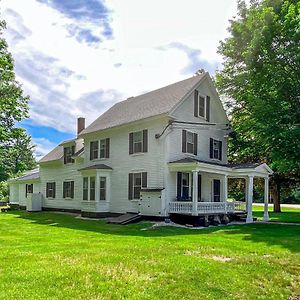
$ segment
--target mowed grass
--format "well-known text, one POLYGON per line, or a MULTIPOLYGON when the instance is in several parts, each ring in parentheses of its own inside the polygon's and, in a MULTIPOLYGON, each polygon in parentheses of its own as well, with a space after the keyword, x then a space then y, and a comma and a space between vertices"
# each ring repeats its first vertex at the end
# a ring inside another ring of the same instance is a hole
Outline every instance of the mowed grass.
POLYGON ((70 215, 50 213, 30 213, 17 211, 0 214, 0 299, 111 299, 285 299, 300 294, 300 226, 293 225, 263 224, 234 225, 197 230, 169 227, 151 228, 151 223, 143 223, 124 226, 106 224, 102 221, 76 219, 70 215))
MULTIPOLYGON (((269 217, 271 222, 300 223, 300 208, 291 208, 283 207, 281 208, 282 212, 280 213, 274 213, 272 207, 269 207, 269 217)), ((253 207, 253 216, 258 218, 258 220, 262 220, 263 219, 263 215, 264 207, 255 205, 253 207)))

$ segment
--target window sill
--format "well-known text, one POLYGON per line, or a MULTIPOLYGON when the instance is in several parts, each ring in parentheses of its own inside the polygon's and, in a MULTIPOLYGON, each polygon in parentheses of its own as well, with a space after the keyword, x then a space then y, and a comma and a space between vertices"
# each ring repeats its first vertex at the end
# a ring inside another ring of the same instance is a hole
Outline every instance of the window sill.
POLYGON ((90 160, 91 162, 95 162, 107 160, 109 158, 96 158, 98 159, 94 159, 90 160))
POLYGON ((135 202, 139 202, 141 200, 139 199, 131 199, 128 201, 135 202))
POLYGON ((131 157, 140 156, 146 155, 145 154, 145 152, 138 152, 140 153, 136 153, 130 154, 131 157))
POLYGON ((62 199, 66 200, 74 200, 74 198, 66 197, 62 199))

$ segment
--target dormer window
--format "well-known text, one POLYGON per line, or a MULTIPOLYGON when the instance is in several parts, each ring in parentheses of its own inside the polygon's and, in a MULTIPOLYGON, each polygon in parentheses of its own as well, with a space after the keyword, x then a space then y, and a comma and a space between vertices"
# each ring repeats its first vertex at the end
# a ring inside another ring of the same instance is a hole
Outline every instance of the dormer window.
POLYGON ((64 164, 74 163, 74 159, 71 157, 74 155, 75 151, 75 146, 71 146, 69 147, 64 147, 64 164))

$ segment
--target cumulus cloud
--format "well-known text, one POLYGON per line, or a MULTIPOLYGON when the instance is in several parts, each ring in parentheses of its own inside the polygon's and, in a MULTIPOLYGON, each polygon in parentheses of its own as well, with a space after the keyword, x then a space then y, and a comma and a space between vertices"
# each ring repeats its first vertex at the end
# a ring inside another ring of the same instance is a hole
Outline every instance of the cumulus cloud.
POLYGON ((56 144, 45 138, 35 138, 33 139, 33 143, 35 146, 34 155, 37 161, 47 154, 48 153, 57 146, 56 144))

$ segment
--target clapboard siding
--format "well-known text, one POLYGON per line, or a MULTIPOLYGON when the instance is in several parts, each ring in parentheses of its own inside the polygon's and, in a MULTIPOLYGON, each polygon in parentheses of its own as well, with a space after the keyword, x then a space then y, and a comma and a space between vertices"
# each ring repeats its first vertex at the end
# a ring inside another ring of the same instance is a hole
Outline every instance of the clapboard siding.
POLYGON ((156 118, 155 120, 151 120, 125 126, 121 128, 104 131, 91 134, 85 139, 85 165, 88 166, 96 164, 105 164, 112 167, 111 178, 111 191, 110 212, 129 212, 127 211, 137 212, 139 209, 138 201, 132 200, 128 200, 128 174, 134 172, 147 172, 148 176, 148 187, 164 187, 164 161, 165 163, 164 138, 156 139, 155 134, 161 133, 164 128, 167 124, 167 118, 156 118), (129 155, 129 133, 142 130, 148 129, 148 151, 144 153, 129 155), (89 152, 90 142, 96 140, 104 139, 105 138, 110 138, 110 155, 108 159, 99 159, 91 161, 89 158, 89 152))

